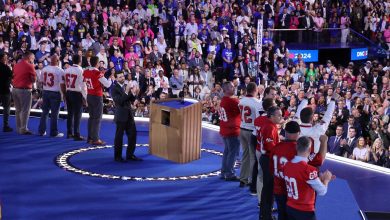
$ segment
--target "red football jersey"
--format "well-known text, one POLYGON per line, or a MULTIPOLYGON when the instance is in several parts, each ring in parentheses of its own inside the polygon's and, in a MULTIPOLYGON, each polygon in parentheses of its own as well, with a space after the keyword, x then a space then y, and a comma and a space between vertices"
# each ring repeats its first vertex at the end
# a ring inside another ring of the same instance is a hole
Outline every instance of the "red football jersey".
POLYGON ((270 163, 271 173, 273 173, 274 177, 274 187, 273 191, 275 195, 286 195, 287 193, 286 186, 282 169, 285 164, 290 161, 295 157, 296 153, 296 141, 283 141, 279 143, 270 151, 270 159, 271 157, 270 163))
POLYGON ((279 138, 278 129, 276 125, 277 124, 272 123, 268 117, 264 116, 260 116, 255 119, 254 124, 256 129, 257 143, 256 150, 260 151, 263 154, 269 155, 270 150, 278 143, 280 142, 279 138))
POLYGON ((221 101, 220 106, 219 112, 220 122, 220 132, 221 136, 226 137, 230 137, 239 136, 240 132, 240 126, 241 120, 239 106, 238 108, 239 101, 237 98, 233 98, 224 96, 221 101))
POLYGON ((317 169, 303 161, 297 163, 287 162, 283 168, 283 172, 287 190, 287 194, 288 198, 287 201, 287 205, 295 209, 303 211, 315 211, 315 192, 313 188, 307 183, 307 181, 316 179, 318 176, 317 169))
MULTIPOLYGON (((271 172, 274 176, 274 194, 279 195, 283 195, 287 194, 286 186, 282 169, 285 164, 290 161, 295 157, 296 153, 296 141, 283 141, 279 143, 271 150, 270 157, 271 158, 270 163, 271 172)), ((316 167, 322 165, 323 159, 319 154, 314 153, 314 149, 312 146, 310 155, 308 164, 316 167), (310 158, 313 154, 314 158, 310 158)))
POLYGON ((86 69, 83 74, 84 80, 85 84, 86 82, 87 90, 87 94, 90 95, 99 96, 103 96, 103 88, 100 81, 98 80, 103 77, 104 77, 103 73, 96 69, 86 69))

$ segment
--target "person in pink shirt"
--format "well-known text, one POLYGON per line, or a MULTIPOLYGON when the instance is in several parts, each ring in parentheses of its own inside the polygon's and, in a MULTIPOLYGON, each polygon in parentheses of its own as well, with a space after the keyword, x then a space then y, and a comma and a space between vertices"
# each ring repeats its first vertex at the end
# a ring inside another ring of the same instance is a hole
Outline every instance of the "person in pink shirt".
POLYGON ((320 12, 317 12, 317 16, 315 17, 313 17, 314 25, 315 23, 314 30, 316 33, 316 41, 319 42, 320 42, 320 37, 321 39, 320 35, 323 29, 323 27, 325 23, 325 22, 320 12))
POLYGON ((155 36, 154 35, 153 31, 150 28, 146 22, 145 23, 144 22, 141 30, 140 33, 140 38, 143 40, 147 42, 147 41, 153 41, 155 36), (144 40, 146 38, 148 38, 148 40, 144 40))
POLYGON ((134 29, 130 29, 127 33, 125 39, 124 38, 125 44, 125 53, 128 53, 129 52, 131 47, 133 47, 133 44, 137 41, 137 37, 135 33, 134 34, 134 29))
POLYGON ((387 25, 385 32, 384 30, 384 35, 383 35, 385 39, 386 45, 387 43, 388 48, 390 48, 390 25, 387 25))
POLYGON ((44 24, 44 20, 41 17, 40 13, 36 13, 36 16, 33 21, 33 28, 35 33, 40 33, 41 29, 41 28, 44 24))
POLYGON ((134 52, 134 46, 133 48, 131 45, 130 50, 127 54, 126 52, 125 58, 125 62, 126 61, 128 62, 128 66, 131 70, 136 64, 136 63, 139 59, 138 54, 134 52))

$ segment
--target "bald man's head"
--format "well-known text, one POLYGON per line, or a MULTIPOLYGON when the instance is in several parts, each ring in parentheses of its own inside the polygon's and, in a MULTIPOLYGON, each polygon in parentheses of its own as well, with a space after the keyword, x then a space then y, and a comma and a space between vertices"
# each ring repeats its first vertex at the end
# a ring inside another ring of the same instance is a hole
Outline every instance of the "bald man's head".
POLYGON ((55 54, 51 56, 51 65, 54 66, 58 66, 59 60, 59 59, 58 55, 55 54))

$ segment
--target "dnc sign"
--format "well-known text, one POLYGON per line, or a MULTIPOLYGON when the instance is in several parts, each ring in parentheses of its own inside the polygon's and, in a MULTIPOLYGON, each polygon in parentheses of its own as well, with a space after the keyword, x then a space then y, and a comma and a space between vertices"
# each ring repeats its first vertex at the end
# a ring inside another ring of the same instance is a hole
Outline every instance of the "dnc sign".
POLYGON ((351 59, 352 61, 357 60, 364 60, 368 58, 368 48, 359 48, 355 49, 351 49, 351 59))

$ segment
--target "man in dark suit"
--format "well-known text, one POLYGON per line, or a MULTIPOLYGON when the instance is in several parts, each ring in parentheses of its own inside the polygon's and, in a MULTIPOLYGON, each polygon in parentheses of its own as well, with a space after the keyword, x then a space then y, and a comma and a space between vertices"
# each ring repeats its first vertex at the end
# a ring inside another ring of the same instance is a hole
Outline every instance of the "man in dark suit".
POLYGON ((356 136, 356 128, 352 127, 348 129, 349 136, 350 137, 346 139, 342 139, 340 142, 340 155, 348 158, 352 155, 353 149, 357 146, 357 142, 358 138, 356 136))
POLYGON ((343 100, 339 100, 335 112, 337 116, 337 123, 341 125, 342 125, 347 122, 350 114, 348 109, 345 105, 345 101, 343 100))
POLYGON ((372 69, 372 74, 369 75, 367 85, 368 89, 371 90, 373 86, 373 85, 377 85, 378 89, 378 91, 381 91, 382 85, 382 76, 379 75, 378 69, 372 69))
POLYGON ((166 95, 166 98, 174 98, 174 97, 173 93, 172 88, 169 87, 169 83, 167 82, 162 82, 162 83, 161 87, 157 89, 155 96, 156 99, 160 99, 160 95, 163 93, 167 94, 166 95))
POLYGON ((343 135, 343 138, 348 138, 350 134, 351 133, 347 133, 351 127, 355 128, 355 135, 357 138, 361 136, 362 132, 361 127, 357 121, 356 121, 354 116, 353 115, 349 115, 351 116, 348 116, 348 120, 343 125, 343 131, 345 131, 343 135))
POLYGON ((8 55, 4 53, 0 54, 0 78, 3 80, 0 80, 0 101, 2 105, 4 110, 3 111, 4 116, 3 117, 3 132, 10 132, 14 130, 9 126, 9 121, 8 121, 10 110, 10 104, 11 98, 10 87, 13 76, 13 75, 12 71, 8 65, 8 55))
POLYGON ((306 42, 311 42, 312 36, 312 30, 314 27, 314 21, 312 17, 312 16, 309 15, 309 12, 306 12, 304 16, 299 19, 299 24, 298 28, 306 29, 306 31, 304 31, 303 41, 306 42))
POLYGON ((124 162, 122 155, 123 135, 125 131, 128 138, 128 145, 126 153, 126 160, 139 161, 143 160, 134 155, 136 144, 136 128, 134 118, 131 109, 131 102, 135 102, 136 98, 131 92, 131 84, 125 85, 125 79, 123 71, 115 74, 116 78, 116 82, 112 88, 111 94, 113 98, 116 108, 114 119, 116 123, 116 131, 114 143, 114 160, 118 162, 124 162))
POLYGON ((343 127, 340 125, 338 125, 336 129, 336 134, 335 136, 331 136, 328 141, 328 152, 336 155, 341 156, 340 145, 341 139, 342 141, 343 127))
POLYGON ((204 68, 204 64, 203 60, 199 51, 197 51, 194 58, 190 59, 188 62, 189 67, 194 68, 194 67, 198 67, 198 68, 203 70, 204 68))

